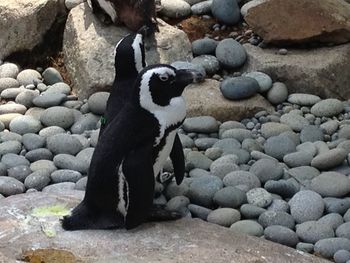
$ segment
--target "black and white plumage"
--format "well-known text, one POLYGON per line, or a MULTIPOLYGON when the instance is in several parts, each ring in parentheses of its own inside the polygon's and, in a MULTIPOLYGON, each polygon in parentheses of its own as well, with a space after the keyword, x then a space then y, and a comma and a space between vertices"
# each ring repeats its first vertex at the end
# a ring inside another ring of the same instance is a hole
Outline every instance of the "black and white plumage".
POLYGON ((158 173, 163 161, 159 153, 162 149, 167 131, 171 127, 178 127, 184 120, 186 112, 184 99, 180 96, 187 85, 202 77, 199 72, 188 70, 177 70, 170 66, 161 64, 148 67, 142 70, 138 76, 129 101, 125 103, 119 113, 105 129, 95 149, 90 166, 85 196, 82 202, 73 210, 72 215, 63 219, 62 226, 68 230, 84 229, 133 228, 150 219, 152 211, 154 188, 154 175, 158 173))

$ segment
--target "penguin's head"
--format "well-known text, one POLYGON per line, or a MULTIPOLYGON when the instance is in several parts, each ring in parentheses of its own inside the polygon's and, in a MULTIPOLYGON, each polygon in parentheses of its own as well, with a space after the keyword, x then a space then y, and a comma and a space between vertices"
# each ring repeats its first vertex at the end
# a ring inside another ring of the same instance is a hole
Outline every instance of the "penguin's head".
POLYGON ((139 74, 135 85, 139 87, 139 99, 141 107, 147 110, 153 110, 159 107, 165 107, 172 104, 177 98, 181 97, 185 87, 189 84, 203 80, 204 76, 199 72, 195 70, 183 69, 178 70, 169 65, 161 64, 145 67, 139 74))
POLYGON ((145 56, 144 41, 143 43, 144 37, 144 33, 140 28, 140 31, 136 33, 132 33, 126 36, 119 41, 116 46, 114 50, 115 66, 116 77, 121 80, 122 79, 129 79, 136 78, 139 72, 146 66, 145 56))

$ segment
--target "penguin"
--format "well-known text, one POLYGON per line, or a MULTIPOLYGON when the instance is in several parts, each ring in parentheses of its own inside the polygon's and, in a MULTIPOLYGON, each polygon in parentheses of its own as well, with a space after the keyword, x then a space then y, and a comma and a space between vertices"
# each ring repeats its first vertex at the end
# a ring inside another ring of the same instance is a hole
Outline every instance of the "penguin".
POLYGON ((156 5, 155 0, 88 0, 88 4, 92 11, 103 23, 108 24, 125 25, 126 27, 135 32, 139 29, 144 25, 148 26, 149 31, 148 32, 149 34, 153 33, 158 30, 157 22, 156 17, 156 5))
MULTIPOLYGON (((146 221, 152 220, 155 176, 158 173, 164 159, 160 157, 164 149, 166 135, 182 124, 186 114, 186 108, 182 93, 186 86, 203 77, 197 70, 178 70, 169 65, 159 64, 146 67, 139 74, 135 82, 129 101, 124 104, 118 115, 114 117, 110 124, 106 127, 97 144, 90 164, 85 195, 83 201, 72 211, 71 215, 63 218, 62 223, 63 228, 67 230, 89 229, 134 228, 146 221)), ((162 209, 162 213, 168 213, 169 218, 173 217, 171 213, 162 209)))

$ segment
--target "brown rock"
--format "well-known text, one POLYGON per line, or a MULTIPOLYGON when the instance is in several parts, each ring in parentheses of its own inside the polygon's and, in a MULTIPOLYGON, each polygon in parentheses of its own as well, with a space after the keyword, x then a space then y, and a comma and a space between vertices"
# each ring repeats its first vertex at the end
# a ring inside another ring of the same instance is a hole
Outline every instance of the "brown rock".
POLYGON ((261 71, 269 75, 275 81, 280 81, 285 83, 288 87, 289 93, 303 93, 314 94, 324 98, 329 98, 348 99, 350 95, 350 44, 346 44, 332 47, 326 47, 322 48, 305 50, 299 49, 288 49, 288 54, 284 56, 277 54, 278 49, 264 49, 248 44, 244 44, 248 57, 247 61, 244 67, 243 71, 261 71))
POLYGON ((291 1, 281 0, 270 0, 266 2, 251 8, 245 18, 246 22, 252 27, 254 32, 261 36, 267 43, 280 44, 295 44, 302 43, 317 42, 341 44, 350 41, 350 5, 343 0, 295 0, 291 1))
POLYGON ((62 229, 59 223, 59 209, 49 209, 54 205, 65 205, 68 209, 74 207, 83 197, 83 191, 70 191, 60 195, 39 192, 35 193, 17 195, 0 200, 0 259, 8 257, 9 261, 16 258, 33 259, 29 262, 81 262, 88 263, 92 262, 149 263, 153 262, 168 263, 183 263, 187 262, 198 263, 211 263, 215 258, 215 262, 278 263, 296 262, 301 263, 327 263, 327 261, 305 253, 300 253, 293 249, 258 238, 236 234, 223 227, 205 222, 199 219, 185 219, 169 222, 145 224, 131 231, 121 230, 105 230, 101 231, 95 230, 67 232, 62 229))
MULTIPOLYGON (((116 44, 120 39, 130 33, 125 27, 107 26, 103 24, 94 16, 86 2, 72 9, 68 17, 64 34, 63 48, 65 64, 73 84, 73 91, 81 99, 88 98, 92 93, 103 90, 108 90, 112 85, 115 73, 113 52, 116 44)), ((148 64, 161 63, 170 63, 177 60, 190 60, 192 57, 191 45, 187 36, 184 32, 169 25, 159 19, 158 24, 160 32, 157 32, 153 38, 147 38, 145 42, 146 54, 146 59, 148 64)))
POLYGON ((265 110, 269 112, 273 112, 273 108, 269 102, 265 98, 258 94, 245 100, 233 101, 224 98, 219 88, 220 82, 212 79, 207 79, 204 83, 192 85, 186 88, 184 94, 187 106, 187 116, 189 117, 207 115, 212 116, 220 121, 235 120, 239 121, 240 120, 247 117, 251 117, 256 113, 260 111, 265 110))

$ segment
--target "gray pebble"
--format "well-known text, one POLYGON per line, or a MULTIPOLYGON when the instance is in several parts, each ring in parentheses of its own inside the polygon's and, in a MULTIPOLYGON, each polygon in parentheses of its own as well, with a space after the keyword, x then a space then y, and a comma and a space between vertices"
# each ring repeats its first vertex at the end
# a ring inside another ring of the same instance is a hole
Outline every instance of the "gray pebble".
POLYGON ((196 147, 200 150, 205 150, 211 147, 218 141, 220 140, 216 138, 199 138, 194 141, 196 147))
POLYGON ((196 57, 190 62, 193 64, 200 67, 204 68, 207 75, 212 75, 216 73, 220 68, 220 64, 218 60, 215 56, 211 55, 201 55, 196 57))
POLYGON ((85 131, 88 130, 92 130, 96 129, 97 124, 100 119, 100 117, 91 113, 87 113, 89 114, 86 114, 72 125, 70 129, 73 134, 81 134, 85 131))
POLYGON ((4 195, 2 196, 8 196, 23 193, 25 190, 23 183, 14 178, 6 176, 0 176, 0 194, 4 195))
POLYGON ((344 215, 346 211, 350 208, 350 199, 348 198, 341 198, 327 197, 325 198, 324 199, 325 207, 325 211, 328 213, 337 213, 341 215, 344 215))
POLYGON ((72 110, 68 108, 60 106, 55 106, 57 107, 52 107, 45 110, 41 116, 40 121, 46 126, 58 126, 64 129, 66 129, 72 126, 74 122, 74 115, 72 110))
POLYGON ((320 223, 325 224, 329 226, 334 230, 344 222, 344 221, 341 215, 337 213, 331 213, 322 217, 317 221, 320 223))
MULTIPOLYGON (((219 42, 216 48, 215 53, 216 56, 218 60, 223 67, 231 69, 233 68, 237 68, 243 65, 247 59, 247 55, 245 49, 240 43, 230 37, 219 42)), ((259 85, 257 81, 258 87, 259 90, 259 85)))
POLYGON ((339 126, 339 122, 335 120, 330 120, 326 122, 321 124, 320 127, 326 134, 331 135, 336 132, 339 126))
POLYGON ((240 220, 241 218, 240 212, 238 210, 230 208, 218 208, 218 209, 211 211, 208 215, 207 220, 208 222, 217 224, 223 226, 228 227, 240 220))
POLYGON ((266 211, 266 209, 254 205, 248 204, 244 204, 240 207, 240 211, 241 213, 245 218, 254 219, 258 218, 260 215, 266 211))
POLYGON ((288 102, 293 103, 291 104, 296 104, 304 106, 312 106, 318 102, 322 99, 318 96, 310 94, 300 93, 293 93, 288 96, 288 102))
POLYGON ((296 249, 300 251, 312 254, 314 250, 314 245, 309 243, 300 242, 296 245, 296 249))
POLYGON ((243 204, 247 202, 245 192, 239 189, 234 187, 229 186, 223 188, 215 193, 213 200, 215 203, 221 207, 238 208, 243 204))
POLYGON ((324 139, 324 134, 321 128, 312 125, 308 125, 303 128, 300 133, 300 139, 302 143, 307 142, 323 141, 324 139))
POLYGON ((345 263, 349 261, 350 259, 350 251, 342 249, 343 250, 338 250, 334 255, 333 257, 335 262, 336 263, 345 263))
POLYGON ((206 0, 208 1, 203 1, 198 3, 191 6, 191 10, 193 15, 200 15, 209 14, 211 11, 212 0, 206 0))
POLYGON ((346 176, 340 173, 334 172, 323 172, 318 176, 311 180, 311 189, 318 193, 322 196, 327 197, 341 197, 349 193, 350 191, 350 179, 346 176))
POLYGON ((16 141, 5 141, 0 144, 0 155, 3 155, 9 153, 19 154, 22 148, 22 146, 20 142, 16 141))
POLYGON ((269 226, 276 225, 284 226, 290 229, 294 229, 295 225, 295 221, 291 215, 285 212, 275 211, 270 210, 261 214, 258 219, 258 222, 265 228, 269 226))
POLYGON ((208 148, 205 152, 205 156, 206 156, 210 159, 214 161, 222 156, 223 152, 220 148, 214 147, 212 148, 208 148))
POLYGON ((51 160, 53 159, 53 155, 48 149, 44 148, 40 148, 29 151, 25 154, 25 158, 29 160, 30 162, 34 162, 40 160, 51 160))
POLYGON ((267 99, 273 104, 275 104, 275 105, 283 102, 286 101, 286 100, 288 96, 288 90, 285 84, 281 82, 275 82, 274 84, 273 82, 272 88, 268 91, 267 95, 267 99))
POLYGON ((296 148, 296 150, 300 152, 306 152, 313 156, 315 156, 317 153, 317 149, 315 145, 311 142, 305 142, 301 144, 299 144, 296 148))
POLYGON ((285 180, 273 181, 275 180, 270 180, 265 183, 264 187, 268 192, 272 193, 277 194, 285 198, 289 198, 293 196, 294 194, 298 192, 299 189, 289 181, 285 180))
POLYGON ((315 104, 311 109, 311 113, 319 117, 330 117, 335 116, 339 114, 343 111, 344 107, 341 101, 337 99, 325 99, 315 104))
POLYGON ((193 217, 197 217, 202 219, 203 220, 207 220, 207 218, 210 212, 214 211, 212 210, 202 206, 200 206, 193 204, 189 204, 188 207, 193 217))
POLYGON ((274 136, 267 139, 264 145, 264 150, 266 154, 275 158, 281 161, 286 154, 291 153, 296 151, 296 143, 291 139, 287 136, 280 135, 278 136, 274 136))
POLYGON ((233 138, 239 141, 239 142, 243 142, 246 139, 251 139, 253 136, 251 131, 244 129, 237 128, 235 129, 230 129, 223 132, 221 136, 222 139, 229 138, 233 138))
POLYGON ((34 172, 42 170, 46 170, 48 172, 48 176, 49 175, 56 170, 57 170, 57 168, 54 164, 53 161, 49 160, 39 160, 30 164, 30 169, 34 172))
POLYGON ((212 147, 219 148, 223 151, 224 154, 231 154, 233 153, 233 149, 239 149, 241 145, 236 139, 230 138, 226 138, 228 139, 223 139, 217 142, 212 147))
POLYGON ((246 194, 248 203, 254 205, 264 208, 270 205, 272 201, 272 197, 271 194, 264 189, 262 188, 256 188, 249 190, 246 194))
MULTIPOLYGON (((75 190, 79 190, 84 191, 86 190, 87 178, 88 180, 87 176, 85 176, 83 177, 76 182, 75 186, 75 190)), ((164 205, 166 202, 165 200, 165 202, 164 205)))
POLYGON ((0 95, 1 95, 1 98, 10 100, 14 100, 21 92, 25 91, 25 88, 22 86, 18 88, 9 88, 2 91, 0 95))
POLYGON ((280 121, 280 122, 285 124, 292 128, 294 131, 298 132, 302 130, 304 128, 309 125, 309 122, 304 117, 297 114, 289 113, 281 116, 280 121))
POLYGON ((228 25, 234 25, 239 22, 240 18, 240 9, 236 1, 222 0, 224 1, 217 0, 213 0, 211 7, 211 11, 214 17, 218 19, 219 22, 228 25))
POLYGON ((2 63, 4 64, 0 65, 0 78, 8 78, 6 77, 12 78, 16 78, 19 72, 19 68, 16 64, 12 63, 2 63))
POLYGON ((208 116, 199 116, 201 117, 196 117, 186 118, 183 124, 183 129, 187 132, 207 133, 211 133, 219 131, 218 130, 219 126, 217 122, 214 117, 208 116))
POLYGON ((43 94, 59 93, 62 94, 69 95, 71 93, 71 89, 69 85, 63 82, 60 82, 56 83, 51 86, 49 86, 43 94))
POLYGON ((283 169, 281 165, 276 161, 275 161, 268 159, 261 159, 257 161, 251 166, 251 167, 249 171, 257 176, 261 182, 261 183, 265 183, 269 180, 277 180, 281 178, 283 174, 283 169))
POLYGON ((42 148, 44 147, 46 143, 46 139, 43 137, 39 135, 32 133, 27 133, 22 136, 22 141, 25 148, 29 151, 40 148, 42 148))
POLYGON ((74 190, 75 186, 75 183, 69 182, 61 182, 63 183, 58 183, 49 185, 43 188, 42 191, 42 192, 51 193, 61 194, 65 193, 70 190, 74 190))
POLYGON ((189 15, 190 15, 191 11, 190 5, 186 2, 182 0, 162 0, 161 3, 162 8, 160 12, 163 15, 170 18, 176 18, 185 17, 189 15))
POLYGON ((66 98, 66 95, 61 93, 46 93, 39 96, 36 96, 32 101, 35 106, 43 108, 49 108, 51 107, 60 105, 66 98))
POLYGON ((301 241, 309 243, 313 243, 313 244, 322 239, 330 238, 334 237, 334 232, 332 227, 328 225, 321 223, 317 221, 309 221, 300 224, 296 226, 296 232, 301 241))
POLYGON ((259 90, 259 86, 258 82, 254 79, 249 77, 236 77, 234 78, 226 78, 222 83, 221 81, 220 88, 221 92, 225 98, 232 100, 239 100, 251 97, 255 95, 258 91, 259 90))
POLYGON ((285 201, 281 199, 273 199, 272 203, 269 205, 267 209, 270 210, 275 211, 284 212, 288 213, 290 209, 289 204, 285 201))
POLYGON ((11 78, 0 78, 0 93, 4 90, 11 88, 19 88, 20 86, 19 82, 15 79, 11 78))
POLYGON ((229 173, 223 178, 223 182, 225 186, 231 186, 233 187, 241 185, 246 185, 248 189, 249 190, 255 188, 259 188, 261 185, 259 179, 254 173, 246 171, 234 171, 229 173))
POLYGON ((45 84, 50 85, 52 85, 58 82, 63 82, 63 79, 59 72, 54 68, 50 67, 49 66, 42 74, 42 75, 44 79, 45 84))
POLYGON ((76 183, 78 180, 82 178, 82 176, 80 172, 72 170, 65 169, 61 169, 53 172, 50 176, 53 183, 72 182, 76 183))
POLYGON ((17 103, 9 102, 8 103, 1 105, 0 106, 0 114, 12 113, 16 113, 23 114, 26 112, 27 108, 23 105, 17 103))
POLYGON ((17 80, 18 80, 20 84, 26 86, 30 84, 36 84, 39 79, 39 82, 42 78, 41 74, 35 70, 29 69, 28 69, 21 71, 17 76, 17 80))
POLYGON ((210 166, 210 172, 214 175, 222 179, 229 173, 233 171, 235 171, 239 169, 239 168, 238 164, 237 166, 238 158, 236 155, 226 155, 224 156, 219 158, 212 162, 210 166))
POLYGON ((288 125, 280 123, 274 122, 270 122, 262 124, 261 131, 262 136, 267 139, 273 136, 277 136, 286 131, 291 131, 291 129, 288 125))
POLYGON ((49 127, 43 128, 39 133, 39 135, 45 138, 58 134, 66 133, 64 132, 66 131, 62 128, 58 126, 51 126, 49 127))
POLYGON ((77 153, 83 149, 82 145, 78 139, 68 134, 57 134, 47 138, 47 147, 52 153, 56 154, 65 153, 73 155, 77 154, 77 153))
POLYGON ((273 226, 268 226, 264 231, 264 235, 265 239, 291 247, 295 247, 296 245, 299 241, 298 237, 296 233, 290 229, 286 227, 278 225, 271 225, 273 226))
POLYGON ((186 167, 189 169, 198 168, 206 170, 210 170, 209 169, 213 161, 200 152, 196 151, 190 151, 186 156, 186 167))
POLYGON ((346 222, 342 224, 336 229, 336 236, 339 237, 344 237, 350 239, 350 222, 346 222))
POLYGON ((104 114, 106 107, 107 101, 110 94, 107 92, 96 92, 89 97, 88 101, 88 105, 91 112, 95 114, 100 115, 104 114))
POLYGON ((31 169, 26 165, 18 165, 20 166, 13 167, 9 169, 8 170, 8 176, 16 179, 21 182, 24 182, 25 179, 28 175, 32 173, 31 169))
POLYGON ((259 92, 262 93, 267 92, 272 86, 272 80, 270 76, 262 72, 257 71, 254 71, 244 74, 244 76, 253 78, 258 82, 260 89, 259 87, 259 92))
POLYGON ((254 139, 253 139, 247 138, 249 139, 244 139, 242 143, 242 149, 244 149, 248 151, 248 152, 257 151, 263 151, 263 147, 262 146, 259 142, 254 139))
POLYGON ((21 104, 28 108, 33 106, 33 99, 39 95, 40 94, 32 91, 22 91, 17 95, 15 100, 17 104, 18 103, 21 104))
POLYGON ((342 238, 336 237, 338 238, 328 238, 321 240, 316 243, 314 247, 314 251, 321 256, 328 258, 332 258, 337 251, 343 249, 349 251, 350 249, 350 240, 346 238, 342 238))
POLYGON ((9 170, 9 168, 21 165, 28 165, 30 164, 28 160, 25 157, 17 155, 12 153, 8 153, 8 154, 3 155, 1 159, 1 161, 9 170))
POLYGON ((283 159, 284 163, 288 165, 289 167, 294 168, 292 167, 306 166, 310 165, 313 158, 313 155, 308 152, 302 151, 297 151, 299 152, 290 153, 284 156, 283 159))
POLYGON ((82 163, 77 160, 80 160, 76 157, 72 155, 68 154, 58 154, 54 157, 53 161, 56 167, 63 169, 73 170, 82 173, 87 173, 86 166, 82 163))
POLYGON ((262 226, 260 224, 253 220, 242 220, 235 223, 230 226, 230 230, 234 232, 234 233, 247 234, 245 235, 255 236, 259 237, 262 236, 264 231, 262 226))
POLYGON ((218 42, 212 39, 208 38, 202 38, 204 39, 199 39, 192 42, 192 51, 194 54, 195 55, 214 54, 215 52, 215 50, 218 44, 218 42))
POLYGON ((50 183, 50 171, 45 169, 41 169, 43 170, 38 170, 34 172, 27 176, 24 182, 24 184, 27 189, 32 188, 33 188, 39 191, 41 190, 50 183))
POLYGON ((15 118, 10 122, 9 127, 11 131, 22 135, 28 133, 35 133, 39 132, 42 127, 41 122, 36 119, 30 116, 19 116, 15 118))

